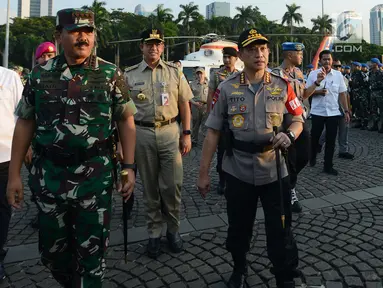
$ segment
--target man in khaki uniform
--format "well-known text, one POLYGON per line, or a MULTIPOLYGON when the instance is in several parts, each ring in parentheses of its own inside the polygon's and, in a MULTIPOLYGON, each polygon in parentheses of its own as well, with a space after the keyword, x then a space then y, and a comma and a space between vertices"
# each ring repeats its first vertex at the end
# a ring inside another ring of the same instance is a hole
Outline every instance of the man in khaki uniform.
POLYGON ((142 32, 140 46, 144 58, 142 62, 126 70, 125 75, 126 82, 130 88, 132 98, 138 110, 135 119, 137 137, 136 152, 135 156, 138 170, 144 186, 144 201, 147 211, 147 226, 149 235, 148 252, 150 257, 157 257, 160 253, 160 240, 162 228, 163 214, 167 225, 167 237, 170 248, 173 252, 182 252, 182 241, 179 234, 181 193, 183 177, 182 155, 186 155, 191 150, 190 112, 189 101, 192 97, 192 93, 188 83, 180 69, 174 64, 162 61, 160 57, 164 50, 164 40, 162 32, 158 29, 150 29, 142 32), (184 130, 181 135, 176 119, 179 112, 184 130))
POLYGON ((302 107, 292 88, 285 79, 266 71, 270 51, 268 47, 269 40, 255 29, 243 31, 238 41, 240 59, 244 62, 244 70, 233 75, 224 82, 220 84, 213 98, 213 108, 206 122, 209 131, 204 141, 197 187, 204 198, 209 189, 209 167, 222 130, 224 130, 224 137, 229 139, 223 159, 223 169, 226 173, 227 186, 225 194, 227 201, 227 210, 229 227, 226 245, 232 255, 234 263, 234 270, 229 280, 228 288, 243 288, 247 273, 246 254, 249 250, 257 207, 257 202, 260 197, 266 218, 265 226, 266 230, 268 255, 273 267, 271 271, 275 275, 278 288, 287 288, 294 287, 293 277, 297 277, 298 251, 291 230, 291 207, 288 171, 285 162, 281 156, 281 174, 283 189, 283 200, 280 193, 276 165, 276 155, 275 148, 287 149, 300 134, 303 128, 302 107), (285 132, 282 124, 285 108, 292 115, 291 124, 285 132), (282 199, 284 208, 285 222, 281 220, 281 205, 282 199), (280 132, 274 137, 273 126, 278 126, 280 132), (272 119, 276 116, 280 119, 280 123, 276 125, 272 119))
MULTIPOLYGON (((238 58, 237 51, 234 47, 224 47, 222 53, 223 51, 223 60, 224 66, 216 72, 212 73, 209 82, 209 91, 207 104, 208 114, 211 110, 212 106, 213 96, 219 84, 227 78, 234 73, 238 71, 235 67, 236 62, 238 58)), ((219 184, 217 188, 218 195, 223 195, 224 193, 226 180, 225 179, 225 174, 222 170, 222 162, 223 154, 225 149, 224 144, 224 139, 221 138, 218 144, 217 155, 217 164, 216 168, 219 175, 219 184)))
POLYGON ((208 82, 205 75, 205 71, 202 67, 196 68, 196 79, 191 82, 190 85, 194 98, 190 101, 192 105, 192 142, 194 146, 198 144, 199 131, 202 124, 202 130, 204 137, 206 134, 205 123, 206 119, 208 87, 208 82))

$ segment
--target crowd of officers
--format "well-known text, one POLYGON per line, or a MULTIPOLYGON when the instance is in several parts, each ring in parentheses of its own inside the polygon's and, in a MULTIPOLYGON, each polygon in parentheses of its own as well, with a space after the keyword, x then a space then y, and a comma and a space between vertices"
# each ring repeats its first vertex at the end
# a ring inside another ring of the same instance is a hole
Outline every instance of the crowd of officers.
MULTIPOLYGON (((258 198, 264 207, 268 255, 272 263, 271 272, 275 275, 278 288, 294 288, 294 278, 299 276, 298 265, 298 251, 291 229, 292 209, 301 210, 295 191, 298 174, 308 162, 308 106, 303 96, 306 89, 303 73, 297 68, 302 62, 304 45, 300 43, 283 43, 284 60, 281 66, 270 71, 268 67, 269 39, 255 28, 243 31, 238 40, 238 50, 228 47, 223 49, 224 66, 207 77, 202 67, 195 70, 196 77, 189 84, 178 65, 160 60, 164 49, 164 36, 160 29, 149 29, 142 32, 140 46, 144 60, 122 72, 118 67, 94 55, 95 33, 94 13, 81 9, 64 9, 57 13, 56 38, 64 50, 56 57, 56 49, 52 43, 44 43, 39 46, 36 57, 37 64, 27 78, 23 94, 15 112, 18 117, 13 137, 7 192, 8 203, 18 209, 24 199, 20 171, 23 161, 27 164, 30 173, 28 182, 39 210, 39 247, 43 262, 51 271, 54 278, 64 287, 101 287, 105 269, 105 252, 108 245, 111 214, 111 199, 114 181, 125 202, 130 199, 135 185, 135 175, 139 172, 143 185, 149 238, 147 249, 149 257, 156 258, 161 252, 161 238, 164 221, 167 225, 166 236, 170 250, 179 254, 184 248, 179 232, 183 172, 182 157, 188 154, 193 144, 197 144, 201 127, 204 141, 197 186, 203 198, 210 190, 209 170, 213 156, 217 150, 217 170, 220 176, 218 193, 226 196, 229 226, 226 245, 232 256, 235 265, 227 286, 232 288, 243 287, 247 276, 247 264, 246 255, 250 248, 258 198), (115 168, 117 155, 120 162, 119 167, 128 175, 125 182, 115 181, 118 176, 115 168), (244 63, 244 71, 236 71, 235 64, 239 57, 244 63), (179 115, 181 127, 176 121, 179 115)), ((378 120, 375 108, 382 107, 381 73, 374 58, 370 73, 360 71, 356 62, 350 76, 355 114, 364 126, 364 121, 373 115, 378 120), (372 99, 360 88, 368 86, 372 99)), ((319 71, 315 83, 319 83, 327 76, 319 71)))

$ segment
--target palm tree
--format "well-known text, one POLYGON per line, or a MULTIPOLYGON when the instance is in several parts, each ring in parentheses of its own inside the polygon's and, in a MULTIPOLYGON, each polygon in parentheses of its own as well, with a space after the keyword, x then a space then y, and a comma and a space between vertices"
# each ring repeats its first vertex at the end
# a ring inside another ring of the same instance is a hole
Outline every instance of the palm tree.
POLYGON ((326 14, 322 16, 324 17, 318 16, 317 17, 317 18, 310 19, 313 24, 312 33, 319 32, 323 33, 324 34, 331 34, 332 32, 332 20, 329 15, 326 14))
POLYGON ((246 7, 242 6, 243 7, 236 7, 236 9, 239 13, 235 15, 234 19, 235 21, 235 28, 237 32, 247 29, 252 26, 255 26, 254 15, 254 11, 251 5, 246 7))
POLYGON ((158 23, 164 23, 168 21, 172 21, 172 20, 174 17, 170 8, 164 8, 164 5, 162 4, 158 4, 155 10, 155 12, 158 23))
POLYGON ((179 7, 183 9, 182 10, 178 15, 177 23, 182 22, 182 26, 186 29, 185 33, 189 33, 190 29, 190 26, 191 22, 196 20, 199 18, 200 14, 198 11, 198 5, 194 5, 194 2, 189 2, 191 3, 185 5, 180 3, 179 7))
MULTIPOLYGON (((303 23, 303 19, 302 14, 297 12, 301 7, 302 6, 298 6, 294 3, 291 5, 286 5, 287 9, 287 10, 283 16, 282 21, 282 25, 286 24, 285 23, 289 26, 290 26, 290 34, 293 34, 293 26, 294 22, 298 24, 303 23)), ((293 36, 291 36, 291 41, 293 41, 293 36)))
POLYGON ((107 45, 108 40, 112 33, 110 25, 110 16, 109 12, 105 9, 106 2, 94 0, 91 6, 84 6, 81 8, 86 9, 93 11, 95 19, 95 22, 97 34, 98 39, 101 45, 101 47, 106 47, 107 45))

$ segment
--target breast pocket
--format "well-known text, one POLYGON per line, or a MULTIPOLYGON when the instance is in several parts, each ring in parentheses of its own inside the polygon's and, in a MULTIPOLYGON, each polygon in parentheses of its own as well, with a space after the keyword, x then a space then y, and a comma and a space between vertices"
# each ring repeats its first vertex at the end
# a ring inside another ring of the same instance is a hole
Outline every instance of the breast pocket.
POLYGON ((36 108, 36 121, 38 126, 45 126, 46 130, 50 128, 48 127, 52 127, 61 121, 64 110, 64 104, 61 99, 60 95, 62 91, 54 89, 49 89, 45 91, 39 95, 38 94, 39 100, 36 108))
POLYGON ((111 108, 112 106, 112 102, 111 98, 106 95, 97 94, 97 97, 91 97, 83 99, 80 104, 79 119, 79 125, 106 125, 110 123, 112 118, 111 108))
POLYGON ((265 106, 266 113, 266 117, 265 121, 266 123, 266 128, 271 129, 275 126, 279 126, 282 124, 283 118, 283 114, 285 110, 285 106, 283 102, 284 101, 266 101, 266 108, 265 106))
POLYGON ((246 104, 241 104, 237 103, 235 104, 229 104, 228 109, 228 118, 230 129, 234 131, 237 130, 246 130, 249 128, 250 116, 249 109, 246 104))
POLYGON ((339 84, 333 84, 330 86, 330 90, 334 93, 339 93, 339 86, 340 88, 339 84))

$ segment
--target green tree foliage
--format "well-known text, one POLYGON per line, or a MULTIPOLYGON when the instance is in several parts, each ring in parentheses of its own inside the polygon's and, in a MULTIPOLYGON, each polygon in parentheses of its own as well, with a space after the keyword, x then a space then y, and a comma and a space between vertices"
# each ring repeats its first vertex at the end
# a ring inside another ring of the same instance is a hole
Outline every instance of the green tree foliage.
MULTIPOLYGON (((149 28, 161 28, 167 37, 185 36, 203 36, 209 33, 215 33, 235 42, 243 30, 253 26, 270 37, 270 58, 271 66, 281 64, 281 44, 286 41, 296 41, 303 42, 306 48, 305 53, 304 65, 310 63, 318 48, 324 34, 331 34, 331 18, 326 15, 311 20, 313 25, 312 29, 299 26, 303 21, 299 5, 286 5, 286 12, 279 21, 267 19, 256 6, 236 7, 237 14, 233 18, 227 17, 215 17, 209 20, 204 18, 199 12, 199 7, 192 2, 180 4, 181 11, 178 15, 174 15, 172 10, 162 4, 158 5, 150 17, 141 16, 118 9, 109 10, 105 8, 106 3, 99 0, 94 0, 90 6, 83 6, 94 11, 97 28, 97 54, 108 61, 115 62, 117 53, 119 49, 120 61, 120 67, 126 67, 138 63, 142 58, 139 41, 117 44, 109 42, 125 40, 139 39, 142 31, 149 28)), ((33 64, 32 58, 36 48, 41 42, 48 41, 54 42, 55 17, 42 17, 25 19, 14 18, 10 28, 10 58, 8 62, 30 68, 33 64)), ((178 60, 194 48, 198 49, 207 39, 195 38, 175 38, 166 40, 165 60, 178 60)), ((362 42, 362 52, 344 53, 339 53, 335 56, 346 63, 356 60, 366 61, 373 57, 381 57, 383 53, 383 47, 362 42)), ((0 56, 2 56, 5 42, 5 25, 1 25, 0 30, 0 56)))

